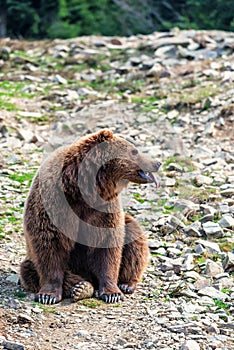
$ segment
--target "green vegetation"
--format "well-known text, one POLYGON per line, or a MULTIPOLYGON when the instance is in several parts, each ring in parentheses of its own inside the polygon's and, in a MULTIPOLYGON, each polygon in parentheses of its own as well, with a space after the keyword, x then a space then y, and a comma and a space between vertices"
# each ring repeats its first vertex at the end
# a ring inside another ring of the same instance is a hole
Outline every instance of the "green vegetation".
MULTIPOLYGON (((78 302, 80 303, 78 304, 83 305, 87 307, 94 308, 100 307, 104 305, 103 301, 97 299, 91 298, 89 299, 85 299, 78 302)), ((115 305, 120 305, 118 304, 117 304, 115 305)))
POLYGON ((16 111, 18 110, 15 104, 10 102, 7 98, 4 97, 6 96, 1 96, 2 95, 0 91, 0 108, 2 110, 12 111, 16 111))
POLYGON ((226 310, 230 308, 230 305, 226 303, 225 303, 222 301, 217 299, 213 299, 216 307, 218 307, 220 309, 226 310))
POLYGON ((199 0, 168 0, 164 1, 154 0, 121 0, 117 1, 105 0, 52 0, 48 1, 22 0, 2 0, 0 3, 0 37, 4 37, 9 36, 14 37, 41 38, 70 38, 82 35, 100 34, 112 36, 115 35, 128 35, 140 33, 146 34, 155 31, 167 30, 176 26, 180 28, 209 29, 219 29, 232 31, 234 28, 234 2, 231 0, 224 1, 220 0, 209 0, 205 1, 199 0))
POLYGON ((21 184, 25 182, 28 182, 28 185, 30 185, 34 176, 35 176, 36 170, 36 168, 34 172, 24 173, 16 173, 9 175, 9 178, 14 181, 20 182, 21 184))
POLYGON ((140 203, 144 203, 145 201, 141 196, 141 194, 137 193, 133 193, 134 198, 140 203))
POLYGON ((20 300, 24 300, 27 295, 27 293, 20 291, 15 291, 14 295, 15 295, 16 298, 20 300))
POLYGON ((186 171, 191 172, 195 170, 195 168, 193 164, 191 159, 190 158, 174 157, 170 157, 163 161, 163 166, 164 170, 167 170, 169 165, 172 163, 174 163, 183 168, 186 168, 186 171))

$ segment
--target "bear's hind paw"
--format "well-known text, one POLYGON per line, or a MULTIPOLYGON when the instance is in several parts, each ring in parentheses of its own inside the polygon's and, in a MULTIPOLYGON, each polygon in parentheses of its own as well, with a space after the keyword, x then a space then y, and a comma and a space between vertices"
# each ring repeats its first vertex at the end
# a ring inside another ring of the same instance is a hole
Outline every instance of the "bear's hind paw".
POLYGON ((82 281, 76 284, 75 284, 71 291, 71 297, 73 302, 75 302, 79 300, 92 297, 94 293, 94 289, 91 283, 87 281, 82 281))

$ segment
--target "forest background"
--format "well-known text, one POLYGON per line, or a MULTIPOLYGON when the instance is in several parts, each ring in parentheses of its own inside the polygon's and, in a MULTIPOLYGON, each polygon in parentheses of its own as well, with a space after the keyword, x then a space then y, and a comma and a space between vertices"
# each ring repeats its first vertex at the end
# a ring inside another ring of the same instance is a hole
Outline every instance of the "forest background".
POLYGON ((146 34, 156 31, 167 31, 174 27, 178 27, 182 29, 217 29, 229 31, 234 30, 234 0, 224 0, 154 0, 0 0, 0 37, 5 37, 35 39, 50 38, 48 39, 60 38, 65 39, 85 35, 97 34, 111 36, 115 35, 126 36, 139 33, 146 34))

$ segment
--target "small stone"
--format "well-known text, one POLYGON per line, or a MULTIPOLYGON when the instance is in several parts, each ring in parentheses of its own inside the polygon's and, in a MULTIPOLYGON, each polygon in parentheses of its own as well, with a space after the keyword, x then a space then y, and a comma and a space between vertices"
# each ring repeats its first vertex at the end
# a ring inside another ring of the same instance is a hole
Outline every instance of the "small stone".
POLYGON ((226 294, 221 292, 217 290, 213 287, 206 287, 204 288, 199 290, 198 293, 199 295, 211 297, 211 298, 220 300, 225 301, 227 297, 227 295, 226 294))
POLYGON ((76 335, 76 336, 81 337, 85 337, 89 336, 89 332, 86 330, 79 330, 79 331, 76 335))
POLYGON ((3 341, 1 345, 2 345, 4 349, 11 350, 25 350, 25 348, 22 344, 16 343, 5 341, 3 341))
POLYGON ((196 244, 194 249, 195 249, 196 254, 200 255, 204 254, 207 250, 200 244, 196 244))
POLYGON ((199 276, 199 277, 195 283, 194 284, 194 288, 197 290, 201 290, 207 287, 210 287, 211 283, 209 279, 205 278, 206 277, 199 276))
POLYGON ((234 188, 230 188, 220 191, 220 194, 225 197, 232 197, 234 194, 234 188))
POLYGON ((184 344, 183 343, 179 349, 182 350, 200 350, 200 345, 194 340, 190 340, 186 341, 184 344))
POLYGON ((206 262, 206 266, 204 272, 204 274, 210 276, 210 277, 214 277, 216 275, 224 272, 223 267, 221 266, 222 265, 211 260, 207 260, 206 262))
POLYGON ((195 280, 195 281, 199 279, 200 277, 200 275, 195 271, 186 271, 184 274, 184 278, 187 279, 195 280))
POLYGON ((223 236, 223 231, 219 224, 211 221, 210 221, 203 223, 203 228, 207 236, 207 237, 218 238, 223 236))
POLYGON ((53 82, 61 84, 67 84, 67 80, 61 76, 57 74, 57 76, 56 74, 53 78, 53 82))
POLYGON ((179 165, 175 163, 171 163, 167 166, 167 170, 170 171, 184 172, 183 171, 183 167, 182 167, 179 165))
POLYGON ((217 325, 215 324, 210 325, 207 329, 207 332, 210 333, 220 334, 220 331, 217 325))
POLYGON ((197 221, 188 226, 184 228, 184 231, 187 235, 195 237, 201 237, 202 233, 202 226, 200 221, 197 221))
POLYGON ((185 254, 185 259, 182 267, 183 271, 188 271, 193 270, 194 266, 193 259, 194 259, 193 254, 187 254, 186 256, 185 254))
POLYGON ((207 251, 211 254, 220 254, 221 252, 219 245, 217 243, 204 240, 198 239, 200 240, 196 241, 196 244, 200 244, 201 246, 205 247, 207 251))
POLYGON ((222 217, 218 222, 219 225, 224 228, 234 228, 234 218, 230 215, 226 215, 222 217))
POLYGON ((218 279, 214 284, 213 282, 212 286, 221 291, 224 289, 230 289, 234 287, 234 282, 232 278, 226 277, 224 278, 218 279))
POLYGON ((30 324, 34 322, 34 321, 29 315, 21 313, 21 314, 18 315, 18 323, 28 323, 30 324))
POLYGON ((165 181, 165 186, 168 187, 174 187, 176 183, 176 179, 174 178, 169 178, 167 177, 165 181))
POLYGON ((214 219, 214 215, 212 214, 206 214, 205 216, 201 217, 199 221, 203 224, 204 223, 209 221, 213 221, 214 219))
POLYGON ((232 252, 228 252, 225 257, 223 261, 223 267, 225 271, 232 272, 234 271, 234 254, 232 252))
POLYGON ((211 185, 213 181, 213 179, 207 176, 201 175, 196 175, 193 179, 196 186, 200 187, 204 185, 211 185))
POLYGON ((9 275, 6 279, 6 281, 17 285, 19 282, 19 276, 16 274, 11 274, 13 275, 9 275))
POLYGON ((25 141, 28 142, 32 142, 32 141, 34 137, 34 133, 31 131, 27 129, 20 129, 19 128, 18 133, 20 139, 25 141))

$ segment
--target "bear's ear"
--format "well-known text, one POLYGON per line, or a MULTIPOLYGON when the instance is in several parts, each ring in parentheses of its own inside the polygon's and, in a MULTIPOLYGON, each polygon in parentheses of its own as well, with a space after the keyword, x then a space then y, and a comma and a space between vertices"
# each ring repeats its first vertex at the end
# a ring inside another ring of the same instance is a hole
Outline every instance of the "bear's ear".
POLYGON ((99 143, 111 140, 115 137, 114 136, 113 132, 107 129, 104 129, 100 131, 96 134, 97 136, 97 138, 99 143))

